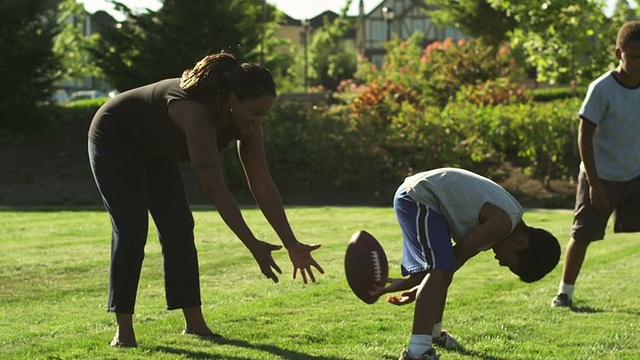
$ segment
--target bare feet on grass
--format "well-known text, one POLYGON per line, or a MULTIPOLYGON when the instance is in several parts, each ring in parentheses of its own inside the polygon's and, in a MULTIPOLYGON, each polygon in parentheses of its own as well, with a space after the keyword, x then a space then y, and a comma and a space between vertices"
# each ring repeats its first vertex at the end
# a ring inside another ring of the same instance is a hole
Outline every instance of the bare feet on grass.
POLYGON ((132 323, 132 314, 116 314, 117 328, 116 334, 110 344, 111 346, 118 347, 136 347, 137 345, 132 323))

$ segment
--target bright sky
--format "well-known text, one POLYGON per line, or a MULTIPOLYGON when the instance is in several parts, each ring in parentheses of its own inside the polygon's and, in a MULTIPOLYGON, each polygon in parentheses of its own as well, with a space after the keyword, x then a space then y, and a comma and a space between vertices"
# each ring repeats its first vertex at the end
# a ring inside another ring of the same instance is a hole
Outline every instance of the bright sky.
MULTIPOLYGON (((330 10, 339 13, 342 8, 346 4, 346 0, 267 0, 267 2, 274 5, 279 9, 295 19, 313 18, 326 10, 330 10)), ((85 4, 85 9, 91 13, 100 10, 104 10, 108 12, 118 20, 123 20, 123 16, 113 11, 113 7, 105 0, 77 0, 85 4)), ((161 0, 119 0, 136 11, 143 11, 147 8, 153 10, 157 10, 161 5, 161 0)), ((364 0, 365 13, 367 13, 380 4, 382 0, 364 0)), ((348 12, 349 16, 358 14, 358 10, 359 0, 353 0, 348 12)), ((607 14, 609 15, 618 0, 606 0, 607 8, 607 14)), ((638 0, 629 0, 629 3, 634 7, 638 5, 638 0)))

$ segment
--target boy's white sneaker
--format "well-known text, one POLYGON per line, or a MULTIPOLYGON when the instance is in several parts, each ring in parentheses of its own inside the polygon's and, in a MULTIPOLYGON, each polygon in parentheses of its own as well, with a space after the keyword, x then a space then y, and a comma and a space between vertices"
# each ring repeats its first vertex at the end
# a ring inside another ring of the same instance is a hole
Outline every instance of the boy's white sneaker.
POLYGON ((572 299, 566 294, 562 293, 559 293, 558 295, 553 298, 551 303, 551 307, 567 307, 571 308, 573 305, 572 299))
POLYGON ((422 355, 418 357, 413 357, 409 354, 408 349, 404 349, 401 354, 399 358, 399 360, 438 360, 440 359, 440 355, 436 355, 436 351, 432 348, 422 355))
POLYGON ((436 338, 433 338, 433 343, 439 347, 449 350, 453 350, 460 351, 464 350, 463 348, 454 337, 450 335, 447 331, 443 329, 440 333, 440 336, 436 338))

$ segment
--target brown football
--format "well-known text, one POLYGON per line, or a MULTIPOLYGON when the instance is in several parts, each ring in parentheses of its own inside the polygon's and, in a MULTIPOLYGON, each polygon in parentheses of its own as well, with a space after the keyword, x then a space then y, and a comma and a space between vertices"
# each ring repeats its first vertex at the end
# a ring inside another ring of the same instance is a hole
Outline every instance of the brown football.
POLYGON ((386 255, 380 243, 368 232, 362 230, 355 233, 351 238, 346 249, 345 260, 345 272, 348 283, 355 295, 367 304, 374 304, 377 300, 379 296, 372 296, 368 293, 376 286, 385 286, 388 278, 388 263, 386 255))

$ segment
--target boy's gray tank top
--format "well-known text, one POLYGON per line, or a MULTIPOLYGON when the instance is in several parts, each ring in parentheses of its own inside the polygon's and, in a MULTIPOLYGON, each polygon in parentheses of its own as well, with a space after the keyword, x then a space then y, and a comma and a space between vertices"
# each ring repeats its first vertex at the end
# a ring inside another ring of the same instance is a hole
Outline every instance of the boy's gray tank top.
POLYGON ((442 214, 447 220, 452 233, 452 239, 459 244, 471 230, 480 225, 478 217, 482 207, 485 203, 489 203, 503 210, 511 220, 511 232, 521 220, 524 212, 522 207, 515 198, 499 185, 491 180, 464 169, 450 168, 441 168, 419 173, 406 178, 403 185, 409 196, 414 200, 430 207, 442 214))

